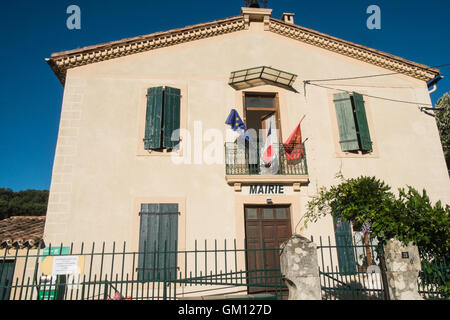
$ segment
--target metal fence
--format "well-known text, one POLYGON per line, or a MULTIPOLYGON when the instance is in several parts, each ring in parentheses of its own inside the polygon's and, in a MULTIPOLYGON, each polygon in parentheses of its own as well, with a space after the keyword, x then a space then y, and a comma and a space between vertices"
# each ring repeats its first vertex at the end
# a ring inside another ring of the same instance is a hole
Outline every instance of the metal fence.
MULTIPOLYGON (((0 258, 0 300, 95 300, 118 299, 141 300, 171 300, 207 298, 214 299, 286 299, 288 294, 280 269, 280 248, 263 247, 255 249, 238 248, 236 241, 204 241, 200 243, 195 240, 191 250, 168 251, 164 245, 162 250, 132 251, 127 244, 89 244, 49 246, 42 248, 14 248, 4 249, 0 258), (151 257, 152 264, 141 264, 151 257), (170 266, 170 261, 176 261, 174 269, 170 266)), ((375 241, 355 236, 350 245, 335 245, 329 236, 325 242, 320 236, 317 248, 322 296, 324 300, 372 300, 389 299, 383 264, 383 248, 375 241)), ((424 299, 449 299, 450 277, 450 267, 445 260, 422 255, 422 270, 419 274, 418 283, 419 292, 424 299)))
POLYGON ((445 258, 433 257, 422 252, 419 247, 419 251, 421 258, 421 271, 419 272, 418 283, 419 292, 425 300, 446 300, 450 299, 450 265, 445 258))
MULTIPOLYGON (((389 294, 387 289, 387 281, 385 273, 383 248, 377 241, 359 236, 353 236, 348 245, 335 245, 329 236, 326 245, 320 236, 318 246, 319 270, 323 300, 389 300, 389 294)), ((419 294, 426 300, 448 300, 450 296, 450 266, 446 259, 433 257, 425 254, 419 250, 421 258, 421 269, 417 281, 419 294)))
POLYGON ((253 299, 283 299, 287 294, 287 289, 283 284, 279 263, 280 248, 268 248, 264 247, 256 249, 238 248, 236 242, 205 241, 200 244, 196 240, 192 249, 175 251, 159 250, 134 251, 128 249, 127 244, 90 244, 49 246, 45 248, 29 249, 7 249, 0 258, 0 300, 96 300, 117 299, 142 300, 163 300, 188 299, 215 296, 218 300, 225 297, 253 299), (149 257, 153 264, 143 266, 139 261, 149 257), (176 256, 176 267, 171 269, 167 263, 176 256))
POLYGON ((326 244, 320 236, 317 247, 318 251, 319 271, 323 300, 381 300, 388 299, 384 284, 385 282, 381 259, 383 252, 382 246, 378 245, 377 241, 371 241, 366 238, 353 236, 353 238, 348 245, 335 245, 328 236, 326 244))

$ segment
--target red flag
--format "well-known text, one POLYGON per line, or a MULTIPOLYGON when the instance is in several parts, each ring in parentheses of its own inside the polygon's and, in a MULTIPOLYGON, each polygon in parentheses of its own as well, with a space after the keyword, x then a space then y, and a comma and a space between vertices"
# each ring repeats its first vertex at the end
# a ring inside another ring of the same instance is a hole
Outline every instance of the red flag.
POLYGON ((272 147, 272 145, 269 145, 265 150, 262 156, 263 159, 266 164, 269 164, 271 162, 273 154, 272 147))
POLYGON ((284 148, 287 160, 295 160, 299 159, 303 157, 303 145, 301 144, 302 140, 301 129, 300 125, 302 121, 300 121, 298 125, 294 130, 289 137, 284 143, 284 148))

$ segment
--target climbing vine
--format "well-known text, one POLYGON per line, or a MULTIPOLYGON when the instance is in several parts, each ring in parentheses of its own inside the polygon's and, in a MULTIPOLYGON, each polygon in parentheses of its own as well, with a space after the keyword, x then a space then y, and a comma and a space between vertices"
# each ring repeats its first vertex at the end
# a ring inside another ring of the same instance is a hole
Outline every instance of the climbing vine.
POLYGON ((450 207, 438 201, 433 205, 425 190, 421 193, 411 186, 398 189, 398 195, 394 194, 386 183, 374 177, 363 176, 349 179, 339 176, 342 182, 329 188, 323 187, 317 193, 308 203, 305 218, 305 227, 309 223, 314 222, 327 215, 331 215, 340 219, 351 222, 355 231, 370 232, 370 238, 376 238, 383 243, 391 239, 396 238, 406 245, 411 242, 419 246, 424 253, 435 256, 445 257, 448 262, 450 255, 450 207))

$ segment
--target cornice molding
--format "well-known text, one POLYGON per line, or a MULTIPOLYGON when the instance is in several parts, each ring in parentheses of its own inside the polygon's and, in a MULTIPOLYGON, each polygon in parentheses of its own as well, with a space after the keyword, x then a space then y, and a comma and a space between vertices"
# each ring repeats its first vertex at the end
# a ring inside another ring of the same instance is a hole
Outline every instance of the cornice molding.
POLYGON ((390 70, 404 74, 424 81, 428 81, 432 79, 440 73, 439 69, 433 68, 413 62, 407 60, 396 56, 373 49, 359 45, 334 37, 309 29, 295 25, 289 24, 277 19, 271 18, 269 25, 269 31, 306 43, 319 47, 369 63, 390 70))
POLYGON ((243 16, 239 16, 225 19, 166 32, 156 33, 145 36, 107 43, 107 44, 53 54, 47 62, 64 86, 66 73, 68 69, 130 55, 155 49, 206 38, 246 29, 243 16))
MULTIPOLYGON (((99 45, 54 54, 46 61, 64 86, 67 69, 73 68, 125 56, 165 47, 243 30, 247 30, 251 19, 246 14, 243 15, 169 31, 151 34, 144 36, 121 40, 99 45)), ((263 16, 264 29, 268 31, 350 57, 425 81, 429 81, 439 74, 439 70, 373 49, 337 38, 309 29, 292 24, 285 23, 284 21, 272 18, 265 14, 263 16)))

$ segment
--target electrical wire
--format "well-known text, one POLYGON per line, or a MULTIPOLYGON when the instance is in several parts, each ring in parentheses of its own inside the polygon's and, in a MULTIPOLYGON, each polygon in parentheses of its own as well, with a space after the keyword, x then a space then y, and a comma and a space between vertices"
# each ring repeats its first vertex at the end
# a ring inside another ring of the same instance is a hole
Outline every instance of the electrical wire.
MULTIPOLYGON (((331 81, 349 80, 356 79, 369 78, 376 77, 393 75, 397 74, 401 74, 404 72, 393 72, 391 73, 377 74, 373 75, 359 76, 342 78, 328 79, 305 80, 303 81, 306 83, 314 82, 331 81)), ((428 70, 432 68, 440 68, 450 66, 450 62, 445 64, 434 66, 432 66, 424 70, 428 70)))
MULTIPOLYGON (((395 102, 411 104, 420 105, 424 105, 433 106, 433 105, 428 103, 424 103, 408 101, 394 99, 383 97, 376 96, 365 94, 360 94, 367 97, 373 98, 390 101, 395 102)), ((336 88, 320 85, 312 83, 304 83, 306 84, 315 86, 328 89, 341 91, 343 92, 352 93, 352 92, 347 90, 336 88)))

